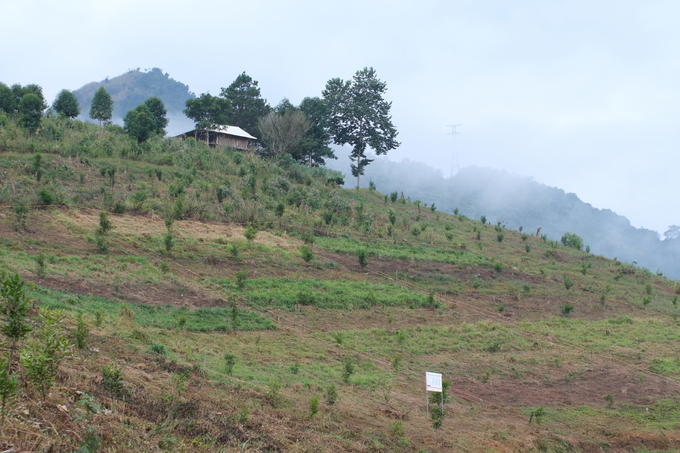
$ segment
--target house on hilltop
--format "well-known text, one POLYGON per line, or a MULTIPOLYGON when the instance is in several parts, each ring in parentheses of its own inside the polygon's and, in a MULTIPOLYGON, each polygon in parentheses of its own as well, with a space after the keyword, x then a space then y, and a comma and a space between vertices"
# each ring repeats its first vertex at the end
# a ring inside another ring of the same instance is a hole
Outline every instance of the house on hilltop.
POLYGON ((198 141, 206 141, 211 148, 222 146, 247 151, 258 139, 237 126, 220 125, 216 128, 204 130, 204 129, 193 130, 182 134, 176 137, 185 140, 190 137, 194 138, 198 141))

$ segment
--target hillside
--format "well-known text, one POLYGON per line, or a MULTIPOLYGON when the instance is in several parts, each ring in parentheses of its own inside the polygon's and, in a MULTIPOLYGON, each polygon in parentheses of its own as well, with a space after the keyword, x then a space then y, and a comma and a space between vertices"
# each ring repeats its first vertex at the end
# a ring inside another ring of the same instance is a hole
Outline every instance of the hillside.
POLYGON ((88 119, 88 112, 95 93, 99 87, 104 86, 111 96, 114 102, 113 116, 114 120, 123 118, 128 111, 143 103, 146 99, 155 96, 162 100, 171 120, 189 122, 182 114, 187 99, 196 98, 187 85, 175 80, 158 68, 154 68, 148 71, 132 70, 124 74, 97 82, 91 82, 74 91, 81 108, 81 115, 79 119, 84 120, 88 119))
MULTIPOLYGON (((536 232, 538 228, 551 239, 559 240, 565 232, 572 232, 581 236, 593 252, 629 263, 634 262, 653 271, 659 270, 676 279, 680 278, 680 238, 660 240, 655 231, 633 227, 628 219, 607 209, 598 209, 582 201, 574 194, 536 182, 532 179, 515 176, 504 171, 474 167, 463 168, 453 178, 445 179, 439 171, 420 163, 408 161, 398 163, 385 160, 377 160, 367 169, 364 181, 373 180, 379 190, 389 193, 396 190, 409 194, 412 200, 420 199, 425 202, 434 202, 442 211, 453 212, 456 208, 473 218, 479 219, 483 214, 493 223, 500 220, 510 228, 536 232)), ((336 169, 339 164, 331 163, 336 169)))
MULTIPOLYGON (((0 451, 76 451, 148 451, 297 452, 676 451, 680 450, 678 283, 645 270, 495 224, 473 221, 474 213, 447 214, 366 189, 341 189, 337 172, 300 166, 290 159, 266 160, 225 149, 209 149, 202 143, 155 137, 137 146, 115 126, 104 127, 50 117, 36 135, 27 135, 10 119, 0 129, 0 269, 25 279, 34 331, 20 342, 19 391, 0 430, 0 451), (45 396, 29 375, 30 352, 63 330, 71 343, 45 396), (438 430, 425 415, 424 372, 441 372, 449 384, 442 425, 438 430), (61 309, 65 320, 55 327, 47 321, 51 309, 61 309)), ((413 200, 421 196, 404 191, 413 200)))

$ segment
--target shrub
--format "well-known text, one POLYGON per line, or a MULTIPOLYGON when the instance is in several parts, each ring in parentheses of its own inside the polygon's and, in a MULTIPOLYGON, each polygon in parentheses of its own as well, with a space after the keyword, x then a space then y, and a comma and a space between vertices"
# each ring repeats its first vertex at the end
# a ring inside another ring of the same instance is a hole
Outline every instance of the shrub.
POLYGON ((236 362, 236 356, 233 354, 229 353, 225 353, 223 357, 224 359, 225 367, 225 371, 228 375, 232 375, 234 366, 235 366, 236 362))
POLYGON ((146 201, 148 197, 147 191, 141 190, 139 191, 138 191, 130 197, 130 199, 133 205, 134 209, 139 210, 142 208, 144 201, 146 201))
POLYGON ((174 241, 172 233, 168 232, 167 234, 163 236, 163 242, 165 249, 167 253, 170 253, 174 246, 174 241))
POLYGON ((36 264, 36 276, 41 279, 44 279, 46 275, 46 262, 45 264, 46 257, 44 253, 39 253, 39 254, 35 256, 36 264))
POLYGON ((26 230, 27 226, 27 215, 29 211, 29 207, 25 204, 21 202, 17 202, 13 207, 17 220, 17 225, 15 228, 17 232, 20 229, 26 230))
POLYGON ((296 299, 297 303, 304 306, 310 306, 314 304, 315 302, 315 298, 313 294, 306 290, 304 290, 297 293, 296 299))
POLYGON ((117 201, 114 205, 112 209, 112 212, 115 214, 121 214, 125 213, 126 209, 126 207, 124 203, 120 201, 117 201))
POLYGON ((6 359, 0 359, 0 396, 1 400, 0 415, 0 419, 4 424, 5 412, 6 408, 12 401, 18 392, 18 379, 15 377, 11 377, 10 370, 9 358, 6 359))
MULTIPOLYGON (((279 202, 276 207, 275 210, 275 215, 281 219, 285 211, 285 206, 283 202, 279 202)), ((330 222, 326 222, 327 224, 330 222)))
POLYGON ((112 362, 102 368, 102 383, 106 390, 115 395, 120 395, 125 393, 125 388, 124 383, 122 377, 122 368, 117 366, 112 362))
POLYGON ((614 401, 612 394, 610 393, 605 396, 604 399, 607 403, 607 408, 610 409, 613 407, 614 401))
POLYGON ((54 200, 54 196, 50 190, 46 188, 42 189, 38 191, 38 196, 39 200, 42 205, 50 205, 54 204, 55 198, 54 200))
POLYGON ((405 436, 405 431, 404 424, 402 420, 397 420, 389 425, 389 429, 390 435, 393 438, 401 438, 405 436))
POLYGON ((643 302, 642 300, 643 306, 646 306, 650 304, 652 300, 653 299, 649 296, 645 296, 644 298, 643 296, 643 302))
POLYGON ((311 248, 307 245, 303 245, 300 250, 301 255, 304 261, 308 263, 314 259, 314 254, 311 248))
POLYGON ((522 238, 522 241, 526 241, 528 238, 529 237, 525 234, 523 234, 521 238, 522 238))
POLYGON ((149 346, 149 351, 153 354, 161 356, 163 356, 167 355, 166 349, 165 349, 164 345, 156 343, 154 343, 149 346))
POLYGON ((437 430, 441 428, 443 424, 443 420, 445 415, 442 409, 438 406, 434 406, 430 411, 430 416, 432 421, 432 425, 435 430, 437 430))
POLYGON ((245 267, 242 271, 239 271, 235 272, 235 282, 238 289, 240 290, 244 289, 247 279, 248 275, 248 271, 245 267))
POLYGON ((357 252, 357 256, 360 267, 363 269, 367 267, 367 253, 365 249, 358 249, 357 252))
POLYGON ((499 273, 502 272, 503 268, 503 266, 501 262, 495 262, 493 265, 494 270, 499 273))
POLYGON ((310 419, 314 417, 318 412, 319 408, 319 400, 318 396, 313 396, 310 400, 310 408, 309 417, 310 419))
POLYGON ((485 224, 487 220, 486 216, 482 215, 480 218, 480 222, 483 224, 485 224))
POLYGON ((576 234, 567 232, 562 236, 561 241, 564 246, 571 247, 580 250, 583 248, 583 239, 576 234))
POLYGON ((70 344, 61 327, 63 320, 63 313, 58 310, 42 309, 39 315, 41 326, 36 340, 29 343, 22 351, 20 355, 20 361, 26 371, 25 375, 28 380, 41 394, 43 401, 53 385, 59 366, 68 352, 70 344))
POLYGON ((529 244, 525 244, 525 249, 526 253, 530 253, 531 251, 531 246, 529 244))
POLYGON ((647 283, 645 286, 645 292, 649 295, 653 294, 652 293, 652 287, 651 283, 647 283))
POLYGON ((237 245, 238 244, 232 244, 230 248, 229 247, 229 251, 233 259, 238 262, 239 258, 239 249, 237 245))
POLYGON ((97 230, 96 229, 96 234, 103 235, 107 234, 113 227, 112 224, 108 218, 108 213, 106 212, 100 212, 99 226, 97 230))
POLYGON ((96 327, 100 327, 102 325, 104 318, 104 313, 101 309, 97 309, 94 314, 95 316, 95 325, 96 327))
POLYGON ((241 152, 235 152, 233 156, 232 157, 233 160, 236 165, 240 165, 243 162, 244 156, 241 152))
POLYGON ((581 262, 581 273, 585 276, 592 265, 592 263, 581 262))
POLYGON ((78 349, 83 349, 86 345, 86 339, 89 334, 89 330, 86 326, 84 322, 82 313, 77 314, 76 326, 76 330, 74 336, 76 341, 76 345, 78 349))
POLYGON ((376 189, 375 183, 371 180, 369 182, 369 190, 371 191, 375 191, 376 189))
POLYGON ((333 383, 326 389, 325 396, 326 404, 330 406, 334 406, 337 401, 338 395, 336 387, 333 383))
POLYGON ((574 310, 574 306, 570 304, 566 304, 561 307, 561 313, 565 315, 565 316, 569 316, 570 313, 574 310))
POLYGON ((398 197, 398 192, 395 191, 395 192, 390 193, 390 196, 389 196, 392 203, 395 203, 397 201, 398 197))
POLYGON ((256 228, 251 224, 253 223, 248 222, 247 226, 244 232, 244 235, 246 239, 250 242, 252 242, 255 238, 258 232, 256 228))
POLYGON ((346 357, 343 361, 343 366, 342 377, 344 382, 348 384, 349 384, 350 380, 351 377, 355 370, 354 363, 353 359, 350 357, 346 357))
POLYGON ((573 287, 574 283, 569 277, 565 275, 563 281, 564 287, 568 290, 569 290, 573 287))

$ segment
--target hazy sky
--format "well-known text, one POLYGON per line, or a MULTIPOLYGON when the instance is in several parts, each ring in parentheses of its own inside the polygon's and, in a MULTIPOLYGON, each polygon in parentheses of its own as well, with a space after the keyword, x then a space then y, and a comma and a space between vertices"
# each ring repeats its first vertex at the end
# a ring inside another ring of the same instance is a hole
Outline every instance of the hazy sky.
POLYGON ((460 166, 477 165, 504 169, 571 192, 598 208, 609 208, 629 218, 633 224, 663 232, 669 224, 680 224, 678 202, 680 74, 680 2, 674 1, 409 1, 246 1, 63 1, 0 0, 0 10, 4 18, 0 33, 3 49, 0 82, 39 83, 50 102, 61 88, 71 89, 137 68, 159 67, 195 91, 216 94, 243 70, 260 82, 263 95, 274 105, 285 96, 297 104, 303 97, 319 95, 329 78, 349 78, 364 66, 373 66, 388 85, 387 99, 393 102, 393 120, 402 143, 388 158, 419 160, 450 173, 453 144, 445 125, 463 123, 458 139, 460 166))

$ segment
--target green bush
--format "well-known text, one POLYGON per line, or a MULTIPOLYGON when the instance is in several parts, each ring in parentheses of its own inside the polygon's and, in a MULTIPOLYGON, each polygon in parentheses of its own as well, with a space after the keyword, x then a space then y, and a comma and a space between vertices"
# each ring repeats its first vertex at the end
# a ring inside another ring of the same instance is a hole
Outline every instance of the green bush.
POLYGON ((50 190, 46 188, 42 189, 38 191, 38 196, 39 200, 42 205, 50 205, 54 204, 55 200, 54 196, 50 190))
POLYGON ((300 253, 304 261, 308 263, 314 259, 314 254, 311 248, 307 245, 303 245, 300 250, 300 253))
POLYGON ((363 269, 367 267, 367 253, 365 249, 358 249, 357 252, 357 256, 360 267, 363 269))
POLYGON ((77 348, 81 349, 85 348, 86 344, 87 337, 90 331, 86 326, 84 322, 82 313, 78 313, 76 320, 76 330, 74 334, 75 339, 77 348))
POLYGON ((565 275, 563 281, 564 287, 568 290, 569 290, 573 287, 574 283, 569 277, 565 275))
POLYGON ((561 307, 561 313, 565 315, 565 316, 569 316, 570 313, 574 310, 574 306, 570 304, 566 304, 561 307))
POLYGON ((234 366, 235 366, 236 362, 236 355, 229 353, 225 353, 223 357, 224 359, 225 367, 225 371, 228 375, 232 375, 234 366))
POLYGON ((244 232, 244 235, 246 239, 250 242, 251 242, 255 239, 258 232, 258 230, 249 222, 244 232))
POLYGON ((248 276, 248 272, 246 268, 245 268, 241 271, 239 271, 235 272, 235 281, 236 287, 240 290, 244 289, 248 276))
POLYGON ((573 233, 568 232, 563 235, 561 239, 561 243, 565 246, 574 248, 580 251, 583 247, 583 239, 579 236, 573 233))
POLYGON ((122 377, 122 368, 115 365, 116 364, 112 362, 102 368, 102 383, 105 389, 115 395, 119 396, 124 394, 126 389, 122 377))

